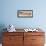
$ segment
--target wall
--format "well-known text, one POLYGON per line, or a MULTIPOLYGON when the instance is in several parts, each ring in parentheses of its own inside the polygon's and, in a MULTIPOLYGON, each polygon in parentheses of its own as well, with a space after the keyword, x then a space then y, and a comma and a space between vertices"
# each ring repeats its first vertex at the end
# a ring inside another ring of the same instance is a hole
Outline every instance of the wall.
POLYGON ((35 27, 39 27, 39 25, 44 29, 46 29, 46 20, 45 22, 46 18, 46 0, 0 0, 1 4, 0 2, 1 6, 1 10, 0 21, 0 26, 2 24, 6 26, 10 24, 12 24, 17 28, 24 28, 35 27), (18 18, 17 15, 17 10, 21 10, 22 9, 29 9, 33 10, 33 18, 18 18))

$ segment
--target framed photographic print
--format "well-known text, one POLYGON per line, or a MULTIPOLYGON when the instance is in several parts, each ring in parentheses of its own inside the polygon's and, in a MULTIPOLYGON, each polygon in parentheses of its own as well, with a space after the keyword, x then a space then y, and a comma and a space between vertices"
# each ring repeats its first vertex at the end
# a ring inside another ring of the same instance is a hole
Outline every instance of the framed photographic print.
POLYGON ((17 13, 18 18, 19 17, 28 18, 29 16, 29 18, 33 17, 33 10, 18 10, 17 13))

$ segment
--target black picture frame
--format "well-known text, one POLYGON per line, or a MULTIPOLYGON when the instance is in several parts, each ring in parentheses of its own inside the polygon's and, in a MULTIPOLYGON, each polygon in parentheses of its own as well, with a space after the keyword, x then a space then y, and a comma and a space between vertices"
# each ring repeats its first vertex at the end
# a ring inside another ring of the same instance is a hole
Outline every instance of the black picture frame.
POLYGON ((20 18, 32 18, 33 16, 33 10, 17 10, 17 16, 20 18))

